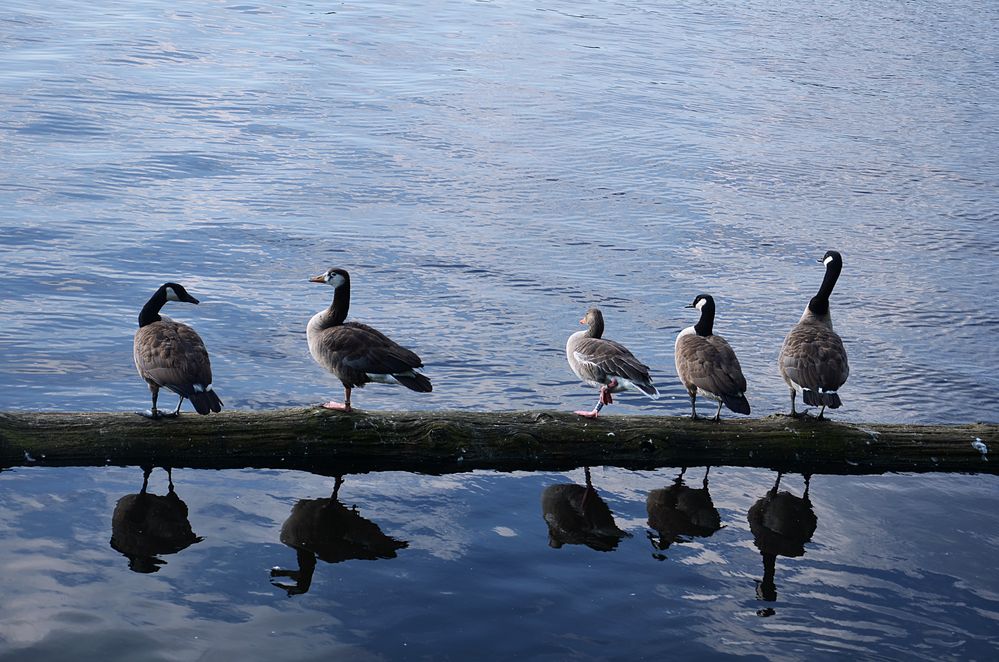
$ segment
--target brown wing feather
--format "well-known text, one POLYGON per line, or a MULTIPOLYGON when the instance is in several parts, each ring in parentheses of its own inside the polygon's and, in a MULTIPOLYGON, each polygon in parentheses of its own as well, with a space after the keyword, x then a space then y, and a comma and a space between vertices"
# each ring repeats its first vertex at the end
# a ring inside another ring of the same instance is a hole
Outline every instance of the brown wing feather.
POLYGON ((785 379, 792 381, 804 388, 815 390, 836 390, 847 381, 849 370, 845 348, 840 337, 832 330, 822 325, 799 323, 789 333, 784 342, 779 358, 779 368, 785 379))
POLYGON ((149 381, 189 398, 196 393, 193 385, 209 386, 213 380, 208 352, 200 336, 189 326, 179 322, 162 320, 137 329, 134 340, 134 360, 140 376, 149 381))
POLYGON ((325 350, 324 354, 330 361, 330 370, 348 386, 360 386, 370 381, 367 374, 381 374, 388 375, 408 372, 423 365, 419 356, 410 350, 399 345, 380 332, 366 325, 358 323, 348 323, 323 330, 320 342, 325 350))
POLYGON ((675 355, 677 372, 686 387, 695 386, 699 389, 719 396, 724 395, 734 396, 744 393, 748 385, 734 351, 724 338, 716 335, 708 336, 699 336, 691 334, 678 338, 675 355))
POLYGON ((594 382, 605 383, 607 376, 623 377, 633 382, 643 383, 650 380, 649 367, 643 364, 625 347, 619 343, 607 339, 589 338, 583 338, 578 341, 574 349, 579 360, 584 363, 580 366, 594 382))

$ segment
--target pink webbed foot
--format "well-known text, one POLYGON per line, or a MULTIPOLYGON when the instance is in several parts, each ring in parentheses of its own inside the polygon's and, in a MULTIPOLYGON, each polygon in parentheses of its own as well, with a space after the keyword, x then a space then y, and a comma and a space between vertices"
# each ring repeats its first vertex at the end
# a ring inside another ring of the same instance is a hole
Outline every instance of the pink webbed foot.
POLYGON ((598 410, 587 411, 579 410, 574 412, 576 414, 582 417, 592 419, 596 419, 598 416, 598 410))
POLYGON ((324 403, 321 405, 323 408, 340 411, 346 412, 348 413, 352 411, 352 407, 348 404, 341 403, 333 401, 329 401, 324 403))

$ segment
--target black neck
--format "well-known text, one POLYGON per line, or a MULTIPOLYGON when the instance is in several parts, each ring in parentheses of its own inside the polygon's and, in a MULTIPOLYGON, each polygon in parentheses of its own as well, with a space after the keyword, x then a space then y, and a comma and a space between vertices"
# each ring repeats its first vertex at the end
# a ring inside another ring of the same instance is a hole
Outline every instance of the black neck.
POLYGON ((165 288, 161 286, 146 303, 140 312, 138 319, 139 326, 140 328, 150 324, 161 320, 159 312, 167 300, 165 288))
POLYGON ((586 334, 587 337, 599 339, 601 338, 604 330, 604 322, 601 314, 595 314, 592 319, 588 327, 586 334))
POLYGON ((829 311, 829 298, 834 288, 843 266, 838 261, 830 261, 826 268, 825 276, 817 293, 809 302, 808 307, 814 315, 825 316, 829 311))
POLYGON ((348 277, 344 283, 334 290, 334 296, 329 309, 331 316, 330 322, 332 326, 341 325, 347 317, 350 300, 350 283, 348 277))
POLYGON ((712 335, 713 329, 713 325, 715 314, 715 306, 712 300, 705 300, 700 310, 700 319, 694 327, 695 332, 699 336, 708 336, 712 335))

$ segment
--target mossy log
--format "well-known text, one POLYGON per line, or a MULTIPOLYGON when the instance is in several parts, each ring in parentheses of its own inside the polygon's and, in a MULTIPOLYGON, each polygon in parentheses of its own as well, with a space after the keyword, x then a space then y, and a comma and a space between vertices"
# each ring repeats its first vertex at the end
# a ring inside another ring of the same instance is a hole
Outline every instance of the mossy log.
POLYGON ((432 411, 339 413, 316 407, 265 411, 228 411, 207 416, 187 414, 152 421, 132 413, 0 413, 0 466, 59 466, 146 465, 216 469, 239 468, 297 469, 325 475, 391 470, 448 473, 475 470, 561 470, 586 466, 613 466, 642 469, 670 466, 750 466, 805 473, 868 473, 946 471, 999 473, 999 466, 984 450, 999 440, 999 424, 936 425, 860 424, 774 416, 761 419, 691 420, 685 417, 609 416, 589 421, 568 413, 545 411, 509 412, 432 411))

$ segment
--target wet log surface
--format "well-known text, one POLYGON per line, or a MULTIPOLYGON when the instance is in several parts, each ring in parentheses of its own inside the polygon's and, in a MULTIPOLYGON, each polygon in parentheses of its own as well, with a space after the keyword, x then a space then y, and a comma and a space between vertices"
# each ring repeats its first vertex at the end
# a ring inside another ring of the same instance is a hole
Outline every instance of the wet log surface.
POLYGON ((147 465, 214 469, 243 468, 297 469, 325 475, 392 470, 447 474, 473 470, 562 470, 586 466, 614 466, 641 470, 669 466, 748 466, 804 473, 862 474, 867 473, 949 471, 999 474, 999 463, 988 454, 999 439, 998 424, 924 425, 854 423, 774 416, 761 419, 692 420, 682 417, 608 415, 592 422, 568 413, 549 411, 503 412, 438 411, 341 413, 315 408, 260 411, 228 411, 207 416, 185 413, 176 418, 150 420, 133 413, 0 413, 0 466, 60 466, 147 465))

